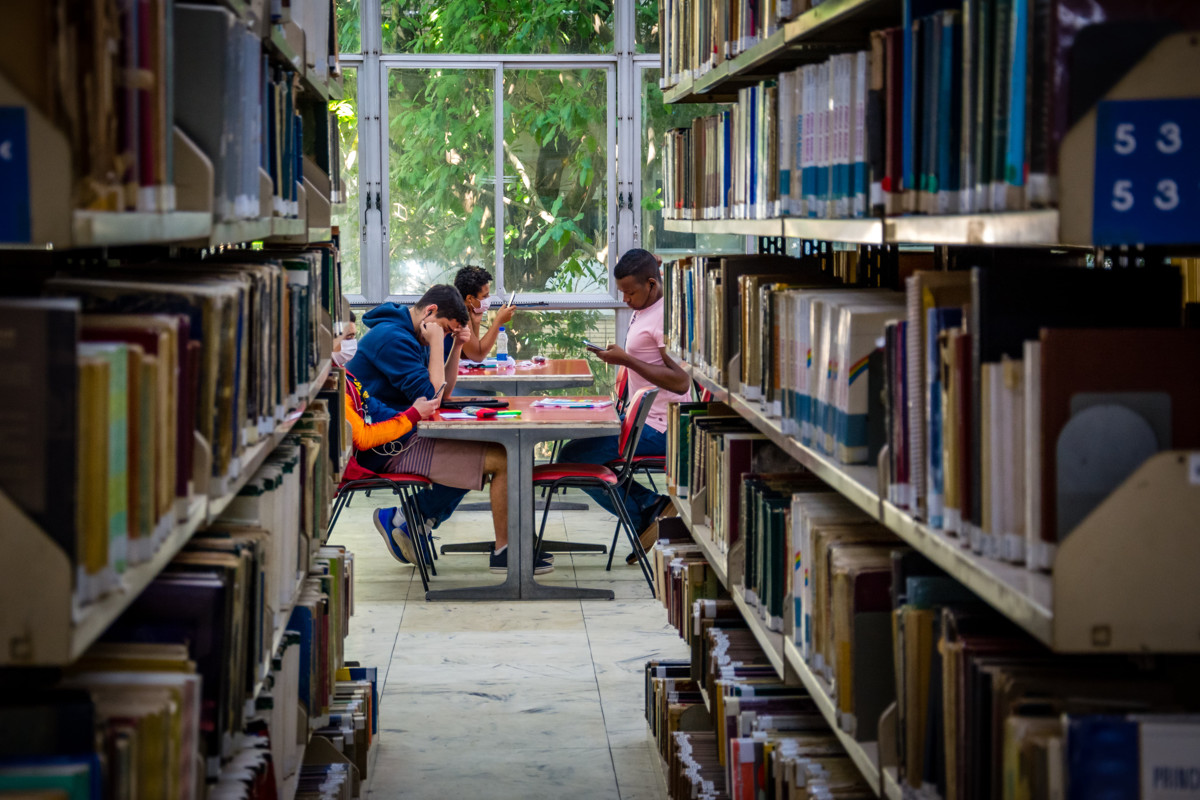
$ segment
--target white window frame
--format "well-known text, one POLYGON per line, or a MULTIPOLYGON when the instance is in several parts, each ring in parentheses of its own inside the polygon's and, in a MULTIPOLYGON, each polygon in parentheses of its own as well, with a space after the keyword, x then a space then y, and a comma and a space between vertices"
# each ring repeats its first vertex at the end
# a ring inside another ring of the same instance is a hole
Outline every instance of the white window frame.
MULTIPOLYGON (((361 53, 341 55, 341 64, 356 68, 358 85, 359 163, 360 274, 361 294, 347 296, 353 306, 371 306, 384 301, 412 303, 418 296, 390 292, 387 238, 389 234, 381 209, 389 208, 387 116, 387 71, 391 69, 490 69, 494 71, 495 126, 494 143, 499 146, 503 140, 504 71, 512 69, 604 69, 607 73, 608 117, 607 136, 608 292, 583 294, 521 292, 521 302, 543 303, 546 310, 581 308, 617 309, 617 335, 623 338, 630 312, 620 299, 612 271, 619 255, 641 243, 641 212, 640 159, 646 145, 641 140, 641 69, 659 66, 658 52, 636 54, 636 0, 614 0, 614 45, 612 53, 567 55, 451 54, 398 54, 382 52, 381 0, 362 0, 360 7, 361 53), (632 157, 621 158, 622 143, 629 143, 632 157)), ((492 292, 504 296, 503 193, 495 192, 496 234, 492 292)), ((494 176, 504 176, 504 150, 497 146, 494 176)))

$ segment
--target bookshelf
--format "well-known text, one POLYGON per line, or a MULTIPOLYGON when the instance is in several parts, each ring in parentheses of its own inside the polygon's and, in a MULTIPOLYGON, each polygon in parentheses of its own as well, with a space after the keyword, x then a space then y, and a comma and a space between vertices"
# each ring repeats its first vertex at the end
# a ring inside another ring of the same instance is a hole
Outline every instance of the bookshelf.
POLYGON ((836 45, 860 37, 873 28, 897 23, 900 18, 901 0, 829 0, 784 23, 772 34, 741 54, 718 65, 699 76, 684 73, 675 85, 664 90, 664 100, 668 103, 707 103, 728 101, 736 95, 732 88, 740 81, 744 83, 752 72, 756 77, 766 72, 811 60, 818 51, 821 57, 828 53, 827 49, 806 53, 804 48, 814 45, 836 45))
POLYGON ((663 220, 665 230, 695 234, 737 234, 755 236, 770 236, 871 245, 894 244, 965 245, 1062 246, 1059 231, 1059 211, 1048 209, 1044 210, 936 216, 893 216, 863 219, 813 219, 794 217, 752 220, 663 220))
MULTIPOLYGON (((309 403, 315 398, 330 370, 330 362, 326 361, 318 379, 311 384, 306 396, 277 426, 272 433, 250 448, 243 458, 237 473, 220 494, 209 496, 200 494, 191 498, 186 519, 177 523, 151 560, 129 568, 122 576, 121 588, 80 609, 77 620, 48 610, 47 617, 37 631, 24 632, 5 629, 3 638, 11 644, 0 651, 0 667, 34 663, 45 666, 70 664, 87 650, 172 560, 199 529, 215 521, 224 511, 269 455, 292 429, 309 403), (39 654, 32 663, 20 656, 26 647, 39 654), (24 642, 19 648, 14 642, 24 642)), ((41 579, 57 582, 65 577, 69 586, 69 576, 56 576, 45 574, 53 571, 48 558, 41 561, 45 566, 41 579)), ((44 540, 44 535, 38 532, 37 537, 44 540)), ((44 549, 49 543, 39 543, 44 549)))
MULTIPOLYGON (((767 629, 756 612, 747 603, 741 586, 730 581, 727 565, 727 556, 716 548, 708 526, 693 521, 690 515, 688 500, 671 492, 671 496, 680 517, 696 542, 722 585, 729 594, 758 643, 779 676, 789 683, 802 684, 812 696, 829 726, 875 793, 880 794, 880 773, 877 744, 873 742, 859 742, 840 728, 837 710, 826 683, 813 673, 791 641, 782 634, 767 629)), ((705 703, 711 713, 711 704, 705 692, 705 703)))

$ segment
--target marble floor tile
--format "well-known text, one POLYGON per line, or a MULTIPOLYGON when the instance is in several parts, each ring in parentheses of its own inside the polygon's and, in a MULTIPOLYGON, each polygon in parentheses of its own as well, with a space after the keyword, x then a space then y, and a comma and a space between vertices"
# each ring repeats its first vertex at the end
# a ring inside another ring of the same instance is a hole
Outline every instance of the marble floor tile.
POLYGON ((660 800, 666 796, 666 782, 660 755, 653 747, 648 734, 645 742, 626 746, 616 746, 610 741, 613 762, 621 800, 660 800))
MULTIPOLYGON (((616 601, 484 602, 427 602, 415 569, 396 563, 384 548, 371 518, 374 509, 395 504, 389 495, 360 496, 344 511, 331 540, 355 551, 355 613, 346 647, 346 659, 381 668, 381 733, 367 790, 377 800, 396 798, 577 798, 588 800, 666 800, 665 780, 643 716, 643 665, 647 659, 687 657, 687 650, 638 570, 623 563, 630 546, 622 535, 611 571, 604 570, 608 555, 557 554, 555 571, 537 579, 545 584, 589 586, 614 590, 616 601)), ((610 545, 615 518, 593 506, 582 493, 571 492, 565 500, 590 503, 587 511, 550 510, 546 537, 610 545)), ((438 558, 431 589, 497 584, 503 577, 489 573, 484 555, 448 555, 438 558)), ((490 511, 459 511, 438 529, 436 545, 489 540, 492 534, 490 511)), ((470 493, 463 502, 486 501, 486 493, 470 493)))
POLYGON ((560 747, 541 750, 512 750, 508 748, 469 748, 454 743, 421 749, 392 750, 392 738, 385 736, 379 747, 388 748, 381 753, 368 796, 377 800, 400 798, 407 800, 445 800, 463 798, 485 798, 489 800, 560 800, 566 796, 592 800, 621 800, 611 754, 607 747, 560 747))

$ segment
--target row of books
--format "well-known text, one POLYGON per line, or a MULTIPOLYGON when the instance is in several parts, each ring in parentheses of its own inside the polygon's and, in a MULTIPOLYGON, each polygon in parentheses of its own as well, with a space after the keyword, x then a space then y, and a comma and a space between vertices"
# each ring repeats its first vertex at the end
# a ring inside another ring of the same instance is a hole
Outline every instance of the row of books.
MULTIPOLYGON (((1200 27, 1200 11, 1187 4, 1162 8, 1110 0, 1098 3, 1105 11, 1085 12, 1075 0, 932 0, 904 3, 904 24, 871 33, 869 49, 835 56, 738 90, 738 101, 730 110, 694 120, 689 128, 668 131, 665 146, 665 216, 678 219, 763 219, 784 215, 817 218, 847 218, 904 213, 947 214, 1030 209, 1056 205, 1058 149, 1066 132, 1155 41, 1173 31, 1200 27), (1141 31, 1136 48, 1125 33, 1131 23, 1141 31)), ((697 26, 705 26, 707 2, 693 6, 697 26)))
POLYGON ((228 532, 221 523, 214 530, 200 534, 134 602, 96 645, 64 672, 61 682, 3 700, 0 713, 5 719, 0 791, 62 790, 68 798, 152 796, 181 799, 211 797, 276 797, 284 781, 298 770, 307 737, 296 734, 303 718, 361 706, 361 681, 343 689, 344 698, 334 695, 352 601, 352 556, 342 547, 318 547, 298 593, 294 571, 290 580, 293 604, 287 613, 264 593, 273 540, 288 537, 284 529, 228 532), (275 623, 287 627, 276 650, 270 651, 275 623))
MULTIPOLYGON (((906 276, 906 292, 864 288, 825 288, 834 282, 811 261, 766 257, 684 259, 667 269, 667 336, 693 365, 776 419, 782 433, 845 464, 874 464, 886 444, 885 477, 889 501, 988 556, 1050 570, 1058 543, 1149 456, 1162 450, 1200 446, 1200 435, 1179 414, 1200 392, 1195 371, 1162 369, 1160 354, 1170 353, 1193 363, 1200 355, 1197 331, 1180 327, 1184 297, 1179 267, 1171 265, 1133 269, 1085 269, 1077 256, 1017 256, 1011 264, 945 272, 919 270, 906 276)), ((687 486, 682 450, 671 459, 687 486)), ((680 419, 697 411, 685 405, 675 412, 680 419)), ((688 469, 704 468, 705 449, 688 469)))
MULTIPOLYGON (((1098 797, 1107 780, 1118 782, 1123 796, 1153 797, 1177 787, 1195 767, 1195 746, 1200 729, 1185 687, 1176 678, 1182 664, 1143 665, 1124 658, 1054 656, 844 498, 803 473, 763 474, 740 472, 740 527, 732 531, 725 568, 729 576, 743 575, 744 584, 731 583, 729 590, 743 594, 750 625, 779 630, 792 642, 818 686, 834 705, 836 727, 859 742, 879 742, 881 763, 898 765, 900 779, 914 790, 935 790, 938 797, 1098 797)), ((698 599, 693 602, 692 639, 709 626, 729 626, 737 607, 722 600, 698 599)), ((691 562, 703 557, 676 533, 655 546, 691 562)), ((694 670, 687 675, 703 681, 711 670, 694 670)), ((742 764, 729 750, 722 764, 742 764)))
MULTIPOLYGON (((198 262, 130 266, 97 273, 58 274, 43 283, 44 298, 2 299, 6 335, 24 378, 21 392, 6 393, 2 402, 6 442, 0 487, 66 554, 75 573, 76 603, 82 605, 117 587, 124 568, 149 560, 177 524, 189 518, 196 495, 221 495, 242 470, 242 458, 275 430, 309 392, 329 352, 329 318, 341 300, 336 247, 320 245, 303 249, 239 251, 198 262)), ((299 428, 323 437, 331 426, 329 413, 308 417, 299 428)), ((330 483, 337 462, 326 456, 322 485, 330 483)), ((330 406, 338 423, 342 414, 340 398, 330 406)), ((318 527, 314 516, 305 530, 318 527)))
POLYGON ((663 0, 659 4, 660 52, 663 79, 659 82, 665 87, 673 86, 685 79, 699 79, 726 61, 734 58, 775 34, 784 22, 823 4, 827 0, 663 0))
MULTIPOLYGON (((320 98, 302 101, 295 64, 273 65, 262 42, 269 29, 261 16, 252 24, 223 6, 140 0, 97 6, 73 0, 58 0, 26 7, 0 31, 0 74, 23 100, 66 136, 71 152, 72 209, 161 212, 211 206, 217 221, 298 215, 305 157, 336 173, 336 121, 320 98), (176 175, 180 132, 201 150, 212 166, 212 197, 178 198, 179 192, 206 185, 188 173, 182 190, 176 175), (271 179, 270 197, 261 197, 260 174, 271 179)), ((333 4, 316 2, 294 5, 309 9, 298 15, 310 36, 299 30, 315 76, 327 81, 337 48, 332 26, 333 4)), ((10 188, 28 201, 28 189, 10 188)))
POLYGON ((822 798, 827 797, 868 798, 874 795, 803 687, 786 685, 775 672, 751 632, 741 625, 731 600, 716 601, 725 616, 718 621, 697 615, 694 619, 702 645, 690 661, 653 661, 646 664, 647 718, 668 768, 668 782, 671 798, 711 797, 736 799, 760 797, 822 798))

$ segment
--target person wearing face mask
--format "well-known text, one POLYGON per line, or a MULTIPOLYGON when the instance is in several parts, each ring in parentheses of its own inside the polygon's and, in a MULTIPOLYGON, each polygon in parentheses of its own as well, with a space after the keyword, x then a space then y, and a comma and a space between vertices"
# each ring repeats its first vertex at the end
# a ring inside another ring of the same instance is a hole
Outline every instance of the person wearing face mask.
POLYGON ((491 273, 481 267, 473 266, 466 266, 457 271, 454 284, 464 299, 468 311, 471 339, 462 346, 463 357, 480 363, 487 358, 495 344, 500 326, 509 324, 515 313, 515 308, 501 306, 496 312, 486 333, 480 334, 481 323, 490 306, 490 289, 491 273))
POLYGON ((350 310, 350 322, 341 324, 341 332, 334 338, 332 348, 332 360, 337 365, 343 367, 353 358, 357 350, 356 327, 356 315, 350 310))
MULTIPOLYGON (((422 398, 433 398, 444 383, 446 395, 454 388, 461 348, 470 337, 467 308, 458 290, 448 285, 434 285, 411 307, 386 302, 362 316, 368 330, 345 369, 357 379, 365 395, 386 407, 401 412, 414 406, 422 398), (444 350, 447 337, 453 342, 448 353, 444 350)), ((418 493, 417 504, 421 515, 435 528, 448 518, 467 491, 480 490, 489 477, 495 544, 490 563, 492 572, 507 572, 507 455, 501 446, 490 443, 421 437, 415 430, 384 446, 357 453, 358 464, 376 473, 405 473, 422 475, 433 481, 433 488, 418 493)), ((374 513, 374 523, 394 557, 397 551, 413 552, 410 535, 399 508, 383 508, 374 513)), ((552 569, 547 559, 534 566, 539 575, 552 569)))
MULTIPOLYGON (((629 395, 648 385, 657 386, 659 390, 646 421, 636 452, 639 456, 666 455, 667 406, 672 402, 689 402, 691 385, 689 376, 667 356, 663 336, 664 304, 658 258, 644 249, 631 249, 618 260, 614 273, 623 301, 635 312, 629 324, 624 349, 614 344, 593 354, 605 363, 629 368, 629 395)), ((618 436, 571 440, 562 448, 558 461, 564 463, 606 464, 619 457, 618 436)), ((644 536, 670 503, 669 496, 657 494, 635 482, 631 486, 625 502, 629 517, 644 536)), ((602 507, 615 514, 607 495, 603 490, 583 489, 602 507)))

